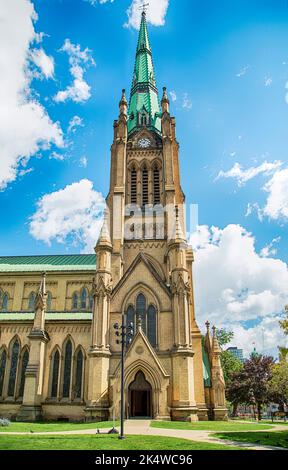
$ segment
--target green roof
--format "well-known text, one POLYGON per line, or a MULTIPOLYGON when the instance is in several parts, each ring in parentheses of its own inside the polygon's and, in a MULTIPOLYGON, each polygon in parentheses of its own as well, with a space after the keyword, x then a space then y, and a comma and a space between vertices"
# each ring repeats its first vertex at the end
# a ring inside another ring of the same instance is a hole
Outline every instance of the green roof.
MULTIPOLYGON (((73 312, 46 312, 45 317, 46 321, 57 321, 62 320, 60 321, 66 320, 70 321, 81 320, 92 320, 92 312, 73 312)), ((9 312, 5 313, 0 313, 0 321, 33 321, 35 313, 31 312, 9 312)))
POLYGON ((203 367, 203 371, 204 387, 211 387, 211 372, 210 365, 208 357, 204 344, 202 342, 202 349, 203 367))
POLYGON ((4 256, 0 257, 0 272, 24 272, 28 271, 32 272, 55 271, 79 271, 94 270, 96 266, 96 254, 77 254, 75 255, 49 255, 27 256, 4 256))
POLYGON ((147 124, 147 128, 161 133, 161 115, 154 69, 151 49, 149 39, 145 12, 143 12, 142 17, 136 53, 136 57, 132 84, 129 107, 128 133, 141 128, 139 117, 142 113, 148 114, 150 122, 147 124))

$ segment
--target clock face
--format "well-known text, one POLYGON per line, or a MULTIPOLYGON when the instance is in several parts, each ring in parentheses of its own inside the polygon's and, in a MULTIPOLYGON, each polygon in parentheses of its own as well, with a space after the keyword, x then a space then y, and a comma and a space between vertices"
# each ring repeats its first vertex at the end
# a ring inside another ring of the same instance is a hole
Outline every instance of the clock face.
POLYGON ((143 138, 138 141, 138 146, 141 148, 146 148, 150 147, 151 143, 151 141, 147 138, 143 138))

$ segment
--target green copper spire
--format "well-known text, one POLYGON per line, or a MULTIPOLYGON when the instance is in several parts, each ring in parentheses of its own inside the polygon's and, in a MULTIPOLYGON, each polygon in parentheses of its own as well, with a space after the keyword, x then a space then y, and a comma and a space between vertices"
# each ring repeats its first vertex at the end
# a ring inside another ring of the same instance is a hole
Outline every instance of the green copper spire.
POLYGON ((152 55, 149 39, 146 20, 146 15, 143 11, 137 47, 135 64, 131 91, 129 107, 128 134, 145 126, 149 129, 161 134, 161 116, 156 83, 153 64, 152 55))

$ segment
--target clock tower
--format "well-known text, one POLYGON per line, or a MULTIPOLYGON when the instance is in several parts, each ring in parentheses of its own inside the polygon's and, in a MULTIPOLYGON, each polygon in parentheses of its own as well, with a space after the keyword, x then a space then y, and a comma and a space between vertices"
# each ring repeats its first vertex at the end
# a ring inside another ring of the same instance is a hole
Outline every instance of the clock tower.
POLYGON ((195 318, 192 265, 194 258, 192 248, 187 244, 184 205, 185 198, 180 184, 179 147, 176 136, 176 119, 170 115, 169 101, 165 87, 160 101, 156 82, 151 48, 148 35, 145 11, 142 15, 129 103, 123 89, 119 107, 119 117, 114 123, 114 137, 111 149, 110 189, 107 198, 107 212, 101 234, 96 247, 97 266, 94 284, 94 306, 89 365, 88 401, 86 409, 87 417, 105 419, 119 416, 120 384, 120 347, 116 342, 112 326, 124 316, 127 323, 134 322, 134 337, 125 354, 125 411, 127 417, 151 417, 159 419, 192 420, 213 418, 222 420, 226 415, 223 374, 217 351, 210 369, 209 359, 217 345, 216 338, 207 352, 195 318), (209 379, 209 389, 205 385, 205 377, 209 379), (214 374, 212 369, 217 362, 217 370, 214 374))

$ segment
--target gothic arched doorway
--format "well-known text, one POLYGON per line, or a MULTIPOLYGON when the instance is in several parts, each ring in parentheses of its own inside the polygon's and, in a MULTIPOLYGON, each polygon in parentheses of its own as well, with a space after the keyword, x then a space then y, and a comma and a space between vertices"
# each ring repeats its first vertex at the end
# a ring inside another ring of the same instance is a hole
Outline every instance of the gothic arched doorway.
POLYGON ((134 380, 129 386, 128 391, 129 401, 128 399, 129 407, 129 417, 133 418, 138 417, 152 417, 152 388, 149 382, 147 382, 144 375, 142 371, 139 371, 136 375, 134 380))

